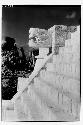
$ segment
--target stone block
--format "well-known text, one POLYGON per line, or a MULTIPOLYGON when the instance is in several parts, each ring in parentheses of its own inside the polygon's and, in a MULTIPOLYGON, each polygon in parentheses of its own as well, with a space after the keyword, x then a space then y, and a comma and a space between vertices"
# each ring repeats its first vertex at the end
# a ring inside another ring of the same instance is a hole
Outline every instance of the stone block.
POLYGON ((70 80, 66 77, 64 77, 63 82, 63 90, 68 92, 69 91, 68 84, 68 80, 70 80))
POLYGON ((77 32, 71 33, 71 38, 72 44, 77 43, 75 42, 79 42, 80 38, 80 32, 76 31, 77 32))
POLYGON ((72 82, 71 83, 70 79, 69 77, 66 83, 67 85, 67 91, 70 92, 71 92, 71 88, 72 82))
POLYGON ((70 45, 71 47, 71 39, 69 39, 65 41, 65 47, 67 47, 67 49, 70 45))
POLYGON ((55 105, 58 104, 58 91, 55 89, 51 89, 50 94, 49 98, 50 96, 50 101, 51 99, 53 103, 54 101, 55 105))
POLYGON ((58 54, 60 55, 54 55, 53 58, 53 64, 57 64, 61 62, 62 60, 62 55, 58 54))
POLYGON ((54 71, 54 73, 56 69, 54 64, 52 63, 47 63, 46 67, 47 71, 54 71))
POLYGON ((63 97, 62 93, 59 93, 59 105, 62 105, 63 101, 63 97))
POLYGON ((77 118, 79 117, 80 111, 80 105, 79 104, 72 101, 72 115, 77 118))
POLYGON ((57 73, 61 74, 62 63, 60 61, 59 66, 59 72, 57 73))
POLYGON ((70 64, 72 61, 73 57, 72 53, 65 53, 63 57, 63 62, 68 63, 70 64))
POLYGON ((51 85, 49 86, 50 85, 46 83, 46 84, 41 81, 38 82, 39 86, 38 84, 39 87, 38 88, 36 83, 35 87, 38 94, 39 93, 38 95, 42 97, 40 97, 42 101, 43 98, 44 100, 47 104, 48 105, 52 106, 58 104, 58 92, 55 87, 51 85))
POLYGON ((64 63, 60 63, 60 74, 64 74, 63 69, 64 71, 64 63))
MULTIPOLYGON (((9 122, 15 121, 19 121, 18 116, 17 118, 17 113, 13 110, 6 110, 5 117, 6 118, 2 117, 2 121, 9 122)), ((21 113, 21 115, 22 115, 22 114, 21 113)))
POLYGON ((59 71, 59 64, 58 63, 54 65, 54 70, 55 68, 54 73, 58 73, 59 71))
POLYGON ((49 48, 39 48, 39 55, 44 57, 45 56, 49 53, 49 48))
POLYGON ((71 71, 72 77, 75 77, 75 68, 76 64, 74 63, 72 63, 71 66, 71 71))
POLYGON ((14 108, 16 115, 17 113, 17 118, 21 120, 22 120, 25 115, 25 107, 23 101, 22 103, 20 99, 18 99, 15 103, 14 108))
POLYGON ((62 59, 62 55, 60 54, 58 55, 57 56, 57 62, 60 63, 61 63, 62 59))
POLYGON ((64 95, 63 96, 63 101, 64 111, 66 112, 70 112, 71 108, 70 110, 71 104, 71 99, 68 97, 64 95))
POLYGON ((64 63, 63 66, 63 74, 66 74, 67 72, 67 63, 64 63))
POLYGON ((80 81, 79 80, 71 79, 69 80, 71 81, 69 81, 71 85, 71 90, 72 92, 76 93, 80 93, 80 81), (75 91, 73 91, 73 90, 74 90, 75 91))
POLYGON ((60 76, 59 73, 56 77, 56 86, 59 88, 61 88, 60 80, 60 76))
POLYGON ((42 79, 52 84, 54 84, 56 79, 56 75, 55 72, 49 72, 47 71, 42 79))
POLYGON ((75 43, 76 45, 72 47, 72 53, 79 54, 80 54, 80 45, 75 43))
POLYGON ((61 70, 62 64, 60 61, 59 66, 59 72, 57 73, 61 74, 61 70))
POLYGON ((53 63, 55 63, 56 65, 57 59, 57 55, 53 55, 53 63))
POLYGON ((73 53, 72 56, 73 56, 72 61, 72 63, 79 63, 80 61, 80 53, 73 53))
POLYGON ((64 76, 62 75, 61 74, 59 79, 60 87, 61 88, 63 88, 64 80, 64 76))
POLYGON ((71 68, 69 63, 67 63, 66 67, 67 69, 67 73, 66 71, 68 77, 69 75, 70 77, 71 68))
POLYGON ((64 49, 64 53, 72 53, 72 46, 68 46, 70 47, 65 47, 64 49))
POLYGON ((80 53, 80 40, 78 44, 77 42, 73 44, 75 44, 76 45, 72 45, 72 52, 75 53, 80 53))
POLYGON ((65 53, 64 52, 64 48, 66 47, 60 47, 59 50, 59 54, 65 53))
POLYGON ((65 87, 65 86, 63 86, 63 89, 66 89, 70 93, 72 94, 72 98, 74 98, 74 99, 79 99, 80 98, 80 82, 78 80, 75 80, 75 79, 69 79, 66 84, 68 85, 65 87), (66 88, 67 87, 67 88, 66 88))
POLYGON ((77 79, 80 79, 80 64, 78 64, 80 63, 76 64, 75 70, 75 74, 77 79))
POLYGON ((60 75, 56 75, 56 86, 59 88, 61 88, 60 81, 60 75))

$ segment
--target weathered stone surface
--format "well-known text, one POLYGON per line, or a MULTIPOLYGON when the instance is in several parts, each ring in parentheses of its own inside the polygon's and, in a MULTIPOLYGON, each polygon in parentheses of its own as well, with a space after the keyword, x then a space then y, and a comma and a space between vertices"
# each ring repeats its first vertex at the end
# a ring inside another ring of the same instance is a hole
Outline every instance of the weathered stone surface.
MULTIPOLYGON (((80 55, 79 50, 80 46, 80 42, 79 37, 80 39, 79 27, 71 27, 69 28, 65 26, 55 26, 51 29, 47 31, 51 34, 54 33, 52 38, 53 42, 52 48, 53 46, 55 50, 57 44, 58 46, 58 52, 56 48, 55 52, 56 52, 54 56, 53 57, 53 62, 50 63, 48 62, 47 61, 46 68, 42 70, 42 68, 39 75, 35 78, 34 77, 34 82, 30 85, 29 86, 27 92, 27 96, 26 94, 22 94, 20 100, 17 100, 16 104, 15 105, 15 109, 19 119, 23 119, 21 120, 27 119, 27 121, 31 120, 32 121, 39 121, 39 120, 43 121, 45 120, 49 121, 56 120, 54 121, 60 120, 61 122, 64 118, 62 119, 63 114, 66 119, 65 118, 65 122, 67 119, 70 121, 74 120, 74 118, 78 119, 79 118, 80 110, 80 104, 79 106, 80 100, 80 55), (62 46, 61 42, 63 43, 67 43, 62 47, 62 46), (58 114, 56 110, 55 110, 57 107, 58 111, 58 114), (67 32, 66 36, 63 35, 67 32), (63 113, 61 116, 61 110, 63 113), (57 41, 54 40, 58 39, 57 40, 57 41), (57 36, 56 38, 54 37, 57 36), (69 117, 71 116, 72 118, 69 117), (69 31, 69 35, 68 33, 69 31)), ((33 45, 31 44, 32 47, 40 47, 44 45, 43 42, 43 38, 45 38, 46 33, 48 34, 46 30, 32 29, 31 32, 30 37, 33 41, 34 44, 33 45), (36 37, 36 43, 34 43, 35 39, 34 41, 33 37, 36 37), (37 37, 38 35, 38 39, 37 37), (39 42, 38 40, 39 38, 39 42)), ((48 42, 46 46, 48 47, 48 42)), ((39 66, 39 61, 38 64, 39 66)))
POLYGON ((46 30, 44 29, 34 28, 30 28, 29 33, 30 33, 29 38, 29 46, 35 48, 43 47, 43 48, 47 47, 51 47, 52 41, 50 33, 46 30))

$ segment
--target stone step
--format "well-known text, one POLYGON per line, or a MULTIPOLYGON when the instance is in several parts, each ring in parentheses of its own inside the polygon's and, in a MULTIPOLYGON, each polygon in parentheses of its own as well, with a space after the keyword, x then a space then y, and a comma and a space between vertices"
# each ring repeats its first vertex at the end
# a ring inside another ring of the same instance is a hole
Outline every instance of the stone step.
POLYGON ((41 78, 41 81, 46 84, 50 85, 52 88, 52 89, 56 89, 58 92, 61 99, 59 100, 63 100, 64 103, 66 98, 66 102, 67 102, 71 103, 72 107, 71 110, 72 114, 77 115, 75 114, 79 114, 80 110, 80 90, 78 93, 75 89, 79 89, 75 87, 73 88, 71 87, 72 88, 72 92, 70 92, 66 89, 70 87, 68 85, 67 85, 64 87, 61 82, 61 85, 58 81, 57 83, 59 84, 56 84, 56 83, 55 79, 56 81, 55 76, 53 79, 54 72, 53 75, 49 72, 50 73, 48 79, 45 75, 44 73, 44 77, 41 78), (69 100, 72 102, 67 101, 69 100), (74 90, 74 93, 73 91, 74 90))
POLYGON ((2 100, 2 113, 1 111, 2 115, 2 121, 18 121, 18 119, 15 111, 14 110, 14 104, 10 102, 12 101, 9 100, 2 100))
POLYGON ((57 107, 53 108, 52 106, 49 106, 49 102, 48 101, 50 100, 46 99, 47 98, 44 99, 44 95, 41 95, 43 94, 39 91, 38 90, 35 86, 35 85, 36 84, 32 85, 27 93, 23 94, 23 104, 21 102, 21 104, 23 107, 21 106, 20 107, 20 101, 17 102, 19 102, 18 105, 16 105, 19 111, 17 111, 19 116, 18 115, 19 121, 74 121, 75 119, 70 115, 67 114, 69 113, 66 113, 61 110, 57 107), (21 112, 22 110, 24 106, 24 112, 25 117, 23 116, 23 112, 21 112), (45 99, 47 100, 45 102, 45 99))
POLYGON ((80 81, 78 80, 72 79, 71 77, 67 77, 62 74, 54 73, 56 72, 47 71, 43 74, 40 74, 41 79, 50 84, 54 86, 56 87, 54 88, 58 88, 61 90, 59 91, 65 92, 63 93, 69 96, 69 97, 77 102, 80 102, 80 81))
POLYGON ((67 97, 66 97, 57 91, 57 89, 54 89, 53 86, 51 86, 42 81, 40 80, 42 79, 36 78, 34 82, 35 82, 34 87, 34 91, 35 91, 38 96, 39 94, 39 96, 43 102, 45 102, 46 105, 53 110, 54 110, 57 118, 57 120, 63 121, 66 120, 70 120, 70 121, 74 120, 74 117, 72 116, 71 109, 71 100, 67 97), (66 119, 62 119, 62 116, 64 113, 64 118, 66 119))
POLYGON ((3 110, 2 113, 2 121, 19 121, 19 118, 18 120, 17 115, 15 111, 13 110, 3 110))
POLYGON ((59 54, 66 54, 70 53, 70 54, 74 53, 74 54, 78 51, 79 53, 80 51, 79 52, 80 47, 79 45, 76 46, 72 45, 70 46, 69 46, 62 48, 59 49, 59 54))
POLYGON ((39 78, 35 78, 34 81, 34 86, 36 93, 38 91, 40 93, 40 97, 41 95, 43 99, 47 101, 48 106, 53 106, 58 105, 58 100, 59 102, 58 97, 58 91, 57 90, 53 91, 54 89, 49 85, 43 81, 39 78))
MULTIPOLYGON (((36 79, 35 80, 35 85, 34 83, 37 92, 38 90, 40 94, 41 93, 40 95, 42 95, 42 98, 45 100, 49 107, 54 107, 58 106, 59 109, 60 107, 60 109, 65 111, 68 109, 65 109, 65 107, 68 108, 68 106, 66 107, 67 104, 66 103, 64 108, 63 105, 63 100, 64 102, 63 97, 66 96, 62 94, 64 93, 60 93, 62 92, 57 88, 54 88, 56 87, 46 82, 45 81, 38 78, 36 79)), ((71 103, 70 101, 72 100, 67 97, 64 98, 66 98, 70 99, 66 101, 68 101, 68 104, 70 105, 70 108, 71 108, 71 104, 70 104, 69 103, 71 103)))
MULTIPOLYGON (((53 62, 54 64, 63 63, 61 62, 65 63, 69 63, 70 64, 75 63, 76 64, 77 62, 77 65, 80 61, 80 53, 60 53, 57 55, 53 55, 53 62)), ((59 52, 60 52, 60 51, 59 50, 59 52)))
POLYGON ((52 63, 47 63, 46 66, 46 70, 49 71, 54 71, 55 73, 55 67, 56 65, 52 63))
MULTIPOLYGON (((59 58, 60 56, 57 58, 59 59, 55 58, 53 59, 53 63, 49 63, 45 66, 47 66, 47 70, 50 71, 50 70, 57 73, 65 75, 69 77, 73 77, 72 78, 80 80, 80 63, 79 59, 75 59, 76 60, 73 59, 71 60, 74 60, 75 63, 71 63, 71 61, 67 61, 71 59, 68 59, 70 57, 68 56, 65 58, 61 59, 59 58)), ((77 58, 77 56, 75 57, 77 58)))
POLYGON ((43 113, 42 114, 39 106, 38 108, 38 104, 37 106, 36 101, 34 101, 35 94, 32 96, 31 94, 33 93, 31 93, 32 91, 31 90, 30 88, 30 90, 31 92, 30 92, 24 95, 23 94, 23 98, 24 108, 25 106, 24 111, 28 118, 27 121, 40 121, 45 120, 45 116, 44 118, 43 113))
MULTIPOLYGON (((35 104, 38 108, 38 110, 42 113, 40 114, 44 117, 41 119, 40 120, 43 121, 57 121, 58 120, 55 113, 54 114, 48 106, 47 107, 46 101, 45 103, 43 99, 42 101, 42 99, 37 93, 35 88, 35 84, 31 85, 28 91, 27 90, 27 94, 31 97, 30 98, 35 104)), ((39 121, 39 117, 38 119, 37 117, 37 121, 39 121)))
POLYGON ((28 91, 29 92, 24 92, 22 96, 22 102, 21 100, 17 100, 16 104, 15 105, 15 110, 17 113, 19 121, 45 121, 45 117, 43 116, 43 112, 42 114, 39 106, 38 108, 38 106, 34 100, 33 98, 35 97, 35 93, 34 96, 31 96, 31 92, 32 92, 30 88, 30 92, 28 91))
MULTIPOLYGON (((14 109, 17 115, 17 117, 19 120, 20 121, 28 121, 28 120, 30 117, 28 112, 30 111, 25 110, 26 106, 27 105, 23 103, 23 101, 22 97, 24 96, 22 95, 21 94, 21 98, 18 98, 15 103, 14 105, 14 109), (21 100, 21 99, 22 99, 22 100, 21 100)), ((27 93, 26 94, 27 96, 27 93)))

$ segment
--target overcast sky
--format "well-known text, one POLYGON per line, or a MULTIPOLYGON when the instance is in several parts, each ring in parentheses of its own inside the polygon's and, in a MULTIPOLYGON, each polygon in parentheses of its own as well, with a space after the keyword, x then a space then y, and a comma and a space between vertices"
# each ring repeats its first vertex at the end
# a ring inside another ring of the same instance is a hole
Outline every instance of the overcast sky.
POLYGON ((16 42, 21 45, 26 45, 28 42, 28 32, 30 27, 41 28, 47 29, 53 26, 54 25, 60 24, 67 25, 79 25, 80 23, 81 18, 80 15, 81 13, 80 8, 81 6, 50 6, 34 6, 36 5, 30 6, 31 5, 25 6, 16 6, 14 5, 13 7, 3 6, 2 9, 2 37, 7 36, 9 36, 15 38, 16 42))

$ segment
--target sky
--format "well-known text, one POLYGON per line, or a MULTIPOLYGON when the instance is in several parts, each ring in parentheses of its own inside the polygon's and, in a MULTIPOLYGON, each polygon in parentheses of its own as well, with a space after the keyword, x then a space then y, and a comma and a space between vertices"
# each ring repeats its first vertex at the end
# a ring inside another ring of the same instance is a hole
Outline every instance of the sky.
POLYGON ((17 44, 21 46, 21 45, 25 46, 26 49, 27 47, 29 36, 29 32, 28 34, 30 27, 37 28, 47 29, 53 26, 54 25, 79 25, 80 23, 81 17, 81 6, 72 6, 74 5, 68 6, 60 6, 50 5, 46 6, 34 5, 17 5, 11 6, 3 5, 2 8, 2 39, 6 36, 13 37, 16 41, 17 44))

